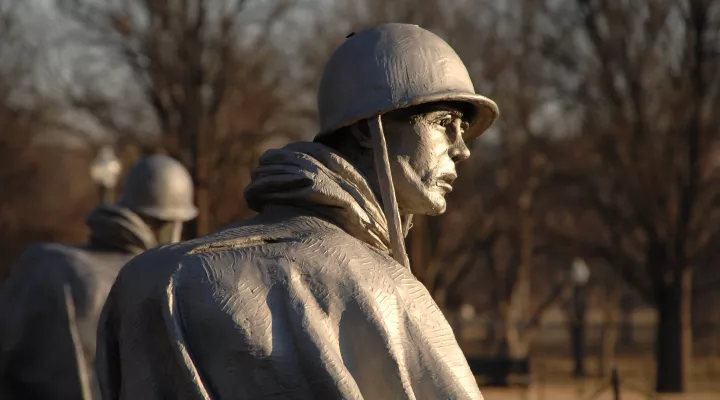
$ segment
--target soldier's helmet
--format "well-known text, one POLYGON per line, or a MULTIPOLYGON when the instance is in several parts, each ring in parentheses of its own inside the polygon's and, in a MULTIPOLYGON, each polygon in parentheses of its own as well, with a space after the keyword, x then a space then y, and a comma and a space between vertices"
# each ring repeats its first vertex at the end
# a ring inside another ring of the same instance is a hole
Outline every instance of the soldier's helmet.
POLYGON ((193 183, 191 177, 185 167, 178 161, 168 156, 158 154, 143 158, 133 166, 129 172, 118 204, 126 207, 142 215, 165 221, 187 221, 197 217, 198 211, 193 202, 193 183))
POLYGON ((489 128, 499 115, 498 106, 491 100, 476 93, 465 65, 453 49, 440 37, 416 25, 396 23, 388 23, 349 36, 345 41, 331 56, 324 69, 318 96, 318 108, 321 127, 317 137, 321 137, 356 122, 394 110, 431 102, 452 101, 469 104, 474 111, 469 126, 464 135, 466 141, 471 141, 489 128))

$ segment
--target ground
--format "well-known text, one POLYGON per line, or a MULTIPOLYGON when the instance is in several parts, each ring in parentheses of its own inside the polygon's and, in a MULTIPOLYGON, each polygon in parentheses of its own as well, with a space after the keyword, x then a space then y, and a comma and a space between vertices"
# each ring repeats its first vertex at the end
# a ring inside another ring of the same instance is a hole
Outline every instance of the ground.
MULTIPOLYGON (((593 377, 578 382, 569 378, 572 364, 569 358, 540 358, 533 361, 533 385, 528 389, 499 389, 481 388, 486 400, 608 400, 613 399, 612 391, 609 386, 609 378, 605 379, 593 377)), ((720 357, 694 357, 689 382, 689 392, 679 395, 655 395, 652 391, 653 384, 654 364, 651 357, 620 358, 616 363, 621 380, 621 400, 644 400, 648 399, 675 400, 714 400, 720 398, 720 357)), ((589 372, 594 375, 597 370, 597 364, 593 359, 589 359, 587 365, 589 372)))
MULTIPOLYGON (((613 395, 611 391, 606 391, 595 397, 593 393, 594 388, 590 387, 579 389, 570 384, 566 385, 550 384, 552 385, 538 385, 526 391, 510 389, 506 390, 494 389, 486 389, 482 390, 485 400, 589 400, 593 399, 598 400, 613 400, 613 395)), ((667 395, 651 397, 645 394, 640 394, 631 390, 625 389, 621 391, 621 400, 644 400, 648 399, 671 400, 714 400, 718 399, 718 392, 713 393, 708 391, 704 392, 696 392, 679 395, 667 395)))

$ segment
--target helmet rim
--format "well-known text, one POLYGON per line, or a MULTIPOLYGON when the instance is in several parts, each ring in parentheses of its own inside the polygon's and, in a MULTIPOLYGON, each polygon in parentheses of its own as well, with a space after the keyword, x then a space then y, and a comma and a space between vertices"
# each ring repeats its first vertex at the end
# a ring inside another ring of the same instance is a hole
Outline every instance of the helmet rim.
POLYGON ((196 206, 179 208, 172 208, 152 206, 145 206, 141 207, 129 207, 138 214, 148 216, 163 221, 173 221, 186 222, 196 218, 198 214, 198 210, 196 206))
POLYGON ((474 140, 487 130, 499 118, 499 110, 497 104, 492 100, 484 96, 474 93, 445 92, 427 95, 403 102, 390 107, 365 114, 359 114, 355 117, 347 118, 342 122, 337 123, 322 128, 320 132, 315 136, 315 139, 326 137, 341 128, 349 126, 366 119, 400 109, 412 107, 424 104, 445 101, 459 102, 468 104, 472 106, 474 110, 473 117, 463 135, 464 142, 470 142, 474 140))

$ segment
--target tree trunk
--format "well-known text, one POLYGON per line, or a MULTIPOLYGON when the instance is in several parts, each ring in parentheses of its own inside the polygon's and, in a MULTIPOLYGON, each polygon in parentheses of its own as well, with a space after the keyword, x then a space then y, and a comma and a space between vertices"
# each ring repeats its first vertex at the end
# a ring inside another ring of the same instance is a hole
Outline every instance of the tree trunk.
POLYGON ((686 283, 691 280, 691 270, 687 268, 682 273, 680 278, 660 289, 657 298, 658 323, 655 346, 656 358, 656 392, 661 393, 683 393, 686 389, 686 370, 689 365, 688 360, 691 344, 690 306, 691 294, 691 286, 686 283))
POLYGON ((679 288, 670 287, 664 290, 662 297, 658 299, 658 323, 655 346, 656 356, 656 392, 661 393, 682 393, 685 387, 683 378, 684 370, 682 360, 682 344, 680 294, 679 288))
POLYGON ((179 133, 184 152, 189 160, 186 164, 193 180, 194 198, 194 202, 198 210, 198 214, 196 218, 185 223, 185 239, 195 238, 208 233, 208 226, 207 222, 208 218, 207 189, 207 157, 205 143, 207 139, 205 133, 202 129, 201 118, 201 103, 198 103, 197 94, 190 89, 186 89, 189 104, 196 104, 196 107, 188 107, 191 111, 185 113, 183 120, 183 125, 180 129, 179 133))
POLYGON ((533 260, 534 232, 534 220, 528 203, 522 207, 521 230, 521 257, 517 272, 509 297, 507 305, 503 308, 505 312, 505 336, 510 356, 518 358, 527 357, 529 350, 528 332, 525 324, 530 321, 531 289, 531 277, 533 260))

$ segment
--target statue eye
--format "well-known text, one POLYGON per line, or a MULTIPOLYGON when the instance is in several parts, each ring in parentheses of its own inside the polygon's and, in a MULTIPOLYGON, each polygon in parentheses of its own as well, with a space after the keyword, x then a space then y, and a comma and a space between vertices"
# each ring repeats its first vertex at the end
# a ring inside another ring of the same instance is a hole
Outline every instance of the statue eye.
POLYGON ((452 115, 448 115, 441 118, 437 121, 438 124, 444 127, 448 127, 452 125, 454 120, 454 119, 452 115))

